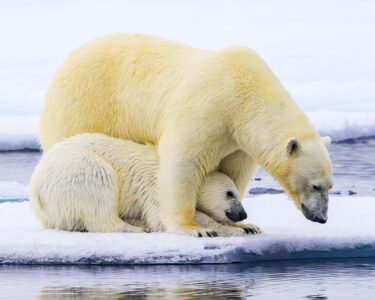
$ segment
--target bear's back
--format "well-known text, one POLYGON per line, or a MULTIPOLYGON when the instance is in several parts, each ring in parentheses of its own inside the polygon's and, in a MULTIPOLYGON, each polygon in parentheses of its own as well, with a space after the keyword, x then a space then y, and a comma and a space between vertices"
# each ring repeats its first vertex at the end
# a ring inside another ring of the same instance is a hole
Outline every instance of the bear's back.
POLYGON ((131 140, 141 143, 156 143, 164 122, 169 117, 165 115, 169 110, 168 103, 173 95, 189 77, 188 73, 196 69, 210 52, 193 48, 170 41, 154 37, 138 34, 118 34, 94 40, 72 52, 64 63, 58 70, 48 90, 44 109, 41 115, 40 128, 40 141, 45 152, 54 144, 67 137, 86 132, 99 133, 131 140))

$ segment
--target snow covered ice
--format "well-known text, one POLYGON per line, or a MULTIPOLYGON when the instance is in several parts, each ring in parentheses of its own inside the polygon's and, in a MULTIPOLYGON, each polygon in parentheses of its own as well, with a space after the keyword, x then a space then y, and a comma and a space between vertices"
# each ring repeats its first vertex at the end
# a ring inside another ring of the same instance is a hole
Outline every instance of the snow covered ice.
MULTIPOLYGON (((0 50, 0 151, 39 149, 38 132, 38 116, 41 112, 44 96, 55 71, 73 49, 94 38, 116 32, 140 32, 168 38, 199 48, 218 49, 233 45, 241 45, 253 48, 261 55, 322 135, 331 135, 334 141, 375 136, 375 59, 375 44, 370 37, 375 36, 374 3, 370 1, 318 1, 305 2, 294 0, 279 1, 275 0, 263 1, 257 0, 219 1, 119 1, 75 0, 59 1, 34 0, 30 1, 1 1, 0 18, 1 45, 0 50)), ((31 212, 28 202, 13 202, 27 199, 27 185, 4 178, 0 183, 0 263, 70 263, 74 264, 93 263, 99 264, 166 263, 218 263, 281 259, 337 257, 375 257, 375 217, 375 197, 330 197, 329 221, 324 225, 308 222, 283 194, 252 196, 244 200, 250 221, 261 227, 264 233, 258 236, 206 239, 199 239, 162 233, 146 234, 102 234, 62 232, 42 229, 31 212)))
POLYGON ((0 181, 0 204, 4 202, 13 202, 24 201, 28 198, 27 191, 27 186, 24 185, 17 182, 11 181, 12 182, 6 181, 0 181))
POLYGON ((329 221, 324 225, 310 222, 295 208, 292 202, 283 195, 263 195, 245 199, 244 204, 249 216, 248 220, 261 227, 263 233, 258 236, 251 236, 222 238, 197 238, 161 233, 138 234, 122 233, 93 233, 67 232, 42 229, 29 208, 29 202, 15 203, 2 203, 0 211, 0 263, 63 264, 118 264, 225 263, 307 258, 368 257, 375 257, 375 233, 368 230, 375 225, 373 214, 375 210, 375 201, 370 197, 334 197, 330 198, 329 221))

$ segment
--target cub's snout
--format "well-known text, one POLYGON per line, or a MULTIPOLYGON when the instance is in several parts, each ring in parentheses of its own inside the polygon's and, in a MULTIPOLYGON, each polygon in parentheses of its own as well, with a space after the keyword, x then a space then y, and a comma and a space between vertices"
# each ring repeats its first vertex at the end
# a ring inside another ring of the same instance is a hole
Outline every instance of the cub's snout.
POLYGON ((225 211, 225 214, 229 220, 233 222, 237 222, 245 220, 247 218, 247 214, 242 205, 243 204, 238 203, 238 204, 233 206, 229 209, 225 211))
POLYGON ((235 223, 243 220, 247 218, 247 214, 241 203, 239 193, 232 179, 223 173, 217 172, 206 177, 202 187, 201 195, 198 199, 197 205, 200 210, 216 220, 220 222, 226 222, 235 223))

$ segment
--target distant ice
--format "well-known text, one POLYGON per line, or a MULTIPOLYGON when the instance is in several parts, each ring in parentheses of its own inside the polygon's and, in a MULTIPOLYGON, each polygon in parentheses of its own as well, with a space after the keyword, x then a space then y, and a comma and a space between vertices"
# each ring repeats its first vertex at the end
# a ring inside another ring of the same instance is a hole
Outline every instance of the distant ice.
POLYGON ((37 134, 38 122, 38 116, 0 116, 0 151, 25 150, 37 150, 40 148, 37 134))
POLYGON ((363 137, 375 137, 375 113, 359 112, 349 112, 322 111, 320 112, 316 112, 308 113, 308 115, 314 125, 321 135, 330 135, 334 141, 339 141, 356 138, 363 137))
POLYGON ((19 183, 18 182, 0 181, 0 203, 12 201, 12 202, 17 201, 24 201, 28 199, 27 190, 27 186, 19 183))
POLYGON ((370 197, 330 197, 329 221, 325 225, 309 222, 302 215, 284 195, 264 195, 245 199, 244 204, 248 213, 248 220, 262 228, 263 234, 259 236, 253 236, 222 238, 194 238, 163 233, 141 234, 109 233, 103 234, 53 231, 42 229, 29 208, 29 202, 0 204, 0 263, 24 263, 47 264, 53 263, 88 264, 117 264, 194 263, 218 263, 245 262, 262 260, 314 258, 351 257, 375 257, 375 234, 368 228, 374 228, 375 222, 373 215, 375 208, 375 199, 370 197))
MULTIPOLYGON (((371 137, 375 136, 375 113, 360 112, 352 112, 319 111, 307 113, 313 124, 321 135, 330 135, 334 141, 340 141, 354 138, 365 137, 371 137)), ((37 151, 40 147, 37 133, 38 123, 38 116, 28 117, 14 116, 0 116, 0 151, 23 150, 29 149, 37 151)))

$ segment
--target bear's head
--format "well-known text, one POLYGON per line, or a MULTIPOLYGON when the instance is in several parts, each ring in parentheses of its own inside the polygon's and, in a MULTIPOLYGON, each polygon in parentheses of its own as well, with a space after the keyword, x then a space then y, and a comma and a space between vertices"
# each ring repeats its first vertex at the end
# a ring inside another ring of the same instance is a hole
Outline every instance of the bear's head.
POLYGON ((247 215, 240 201, 239 191, 237 189, 232 179, 220 172, 214 172, 206 177, 202 184, 201 190, 197 202, 197 209, 198 209, 219 222, 238 222, 247 218, 247 215))
POLYGON ((328 154, 327 148, 332 141, 329 137, 315 137, 302 140, 295 138, 290 138, 285 147, 287 160, 288 170, 285 180, 282 184, 294 201, 296 205, 303 213, 306 218, 315 222, 324 223, 327 221, 328 199, 328 192, 332 187, 332 170, 331 161, 328 154))

